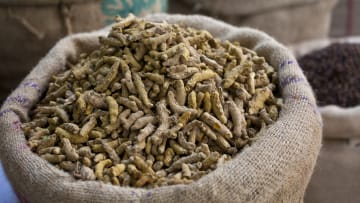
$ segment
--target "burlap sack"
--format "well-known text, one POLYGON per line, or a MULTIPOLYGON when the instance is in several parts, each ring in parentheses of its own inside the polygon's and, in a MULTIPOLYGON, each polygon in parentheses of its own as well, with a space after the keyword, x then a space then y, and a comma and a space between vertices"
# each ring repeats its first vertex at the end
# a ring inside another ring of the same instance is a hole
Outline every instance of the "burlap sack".
POLYGON ((304 192, 312 173, 321 144, 321 118, 316 109, 316 104, 312 90, 294 58, 286 48, 262 32, 247 28, 237 28, 204 16, 156 15, 147 18, 154 21, 165 20, 171 23, 180 23, 210 31, 213 35, 222 39, 237 40, 244 46, 253 49, 263 56, 278 70, 282 95, 284 102, 278 121, 266 130, 261 132, 258 138, 251 147, 246 148, 232 160, 202 178, 198 181, 189 185, 179 185, 169 186, 152 189, 140 189, 115 186, 93 181, 76 181, 67 173, 56 168, 30 151, 26 144, 24 135, 20 128, 20 123, 28 119, 28 111, 38 100, 41 94, 45 89, 51 75, 61 70, 64 66, 66 59, 74 59, 80 52, 91 50, 98 46, 97 37, 106 34, 106 30, 93 33, 87 33, 71 36, 61 40, 21 83, 15 91, 8 97, 7 101, 1 109, 0 116, 1 141, 0 146, 1 157, 6 172, 16 191, 24 198, 32 202, 165 202, 303 202, 304 192))
POLYGON ((71 33, 86 32, 104 27, 104 18, 101 11, 100 0, 0 0, 0 25, 1 29, 0 36, 0 42, 1 46, 0 53, 0 102, 2 102, 11 91, 29 72, 36 64, 50 49, 58 40, 71 33))
POLYGON ((188 0, 169 1, 169 12, 174 13, 199 14, 208 15, 217 18, 234 25, 239 26, 250 26, 261 30, 269 34, 282 43, 289 44, 302 41, 327 37, 328 36, 331 20, 331 11, 338 0, 254 0, 250 1, 246 0, 198 0, 194 1, 188 0))
MULTIPOLYGON (((323 127, 324 135, 324 139, 338 139, 359 138, 360 134, 360 127, 359 123, 360 119, 360 101, 358 106, 345 108, 339 106, 333 105, 328 105, 319 107, 319 112, 321 113, 324 125, 323 127)), ((334 43, 349 43, 360 44, 360 36, 351 36, 353 37, 337 38, 326 38, 324 39, 307 41, 289 46, 289 48, 297 58, 301 57, 312 52, 322 49, 334 43)))
MULTIPOLYGON (((323 143, 315 170, 306 192, 305 201, 309 203, 328 202, 326 203, 349 202, 360 202, 360 195, 358 191, 360 184, 360 177, 359 173, 360 169, 359 155, 360 151, 360 104, 355 107, 343 108, 338 106, 332 105, 323 106, 318 108, 323 120, 323 143)), ((353 36, 351 37, 330 39, 328 38, 319 40, 307 41, 290 46, 289 49, 299 58, 314 51, 322 49, 334 43, 360 43, 360 36, 353 36)))

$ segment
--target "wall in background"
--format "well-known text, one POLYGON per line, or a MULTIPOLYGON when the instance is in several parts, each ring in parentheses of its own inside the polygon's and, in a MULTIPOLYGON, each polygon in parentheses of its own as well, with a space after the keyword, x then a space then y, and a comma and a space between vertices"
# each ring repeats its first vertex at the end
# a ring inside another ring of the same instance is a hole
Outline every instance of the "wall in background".
POLYGON ((331 28, 330 35, 333 37, 342 37, 352 35, 360 35, 360 1, 358 0, 339 0, 333 11, 331 28))

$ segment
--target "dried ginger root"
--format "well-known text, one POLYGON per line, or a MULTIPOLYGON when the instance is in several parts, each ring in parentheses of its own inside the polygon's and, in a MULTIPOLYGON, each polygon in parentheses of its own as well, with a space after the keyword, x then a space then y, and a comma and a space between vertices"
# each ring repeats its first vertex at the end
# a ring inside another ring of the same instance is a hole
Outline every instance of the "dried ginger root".
POLYGON ((115 185, 149 188, 177 184, 188 184, 197 180, 228 161, 246 145, 251 145, 256 135, 260 130, 276 121, 280 112, 281 99, 276 98, 276 72, 264 59, 251 50, 234 43, 213 38, 209 32, 172 24, 148 22, 131 15, 124 19, 118 17, 108 36, 99 38, 101 46, 90 54, 81 54, 77 63, 73 65, 69 65, 65 71, 52 77, 46 95, 32 112, 32 121, 22 125, 31 150, 37 153, 47 161, 83 180, 96 180, 115 185))

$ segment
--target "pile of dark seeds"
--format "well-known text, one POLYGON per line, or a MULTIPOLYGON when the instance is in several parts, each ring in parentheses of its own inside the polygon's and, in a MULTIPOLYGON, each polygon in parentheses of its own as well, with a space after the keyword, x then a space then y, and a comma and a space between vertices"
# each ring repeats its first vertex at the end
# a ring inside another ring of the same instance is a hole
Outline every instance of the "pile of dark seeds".
POLYGON ((313 52, 302 57, 298 60, 300 65, 313 88, 317 98, 319 107, 321 106, 333 104, 345 107, 355 106, 360 104, 360 44, 340 43, 335 43, 325 48, 314 52, 313 52))

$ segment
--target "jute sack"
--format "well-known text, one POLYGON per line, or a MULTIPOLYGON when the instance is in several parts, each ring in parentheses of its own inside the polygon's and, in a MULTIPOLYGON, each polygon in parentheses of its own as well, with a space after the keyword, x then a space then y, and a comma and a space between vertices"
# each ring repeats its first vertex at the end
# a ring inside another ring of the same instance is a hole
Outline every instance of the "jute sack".
MULTIPOLYGON (((360 160, 359 156, 360 150, 360 102, 358 106, 346 108, 334 105, 320 106, 318 109, 321 114, 323 122, 323 143, 314 172, 306 192, 305 201, 309 203, 326 202, 360 202, 360 195, 357 190, 360 186, 360 160)), ((318 40, 307 41, 290 46, 289 49, 299 58, 307 54, 324 48, 334 43, 360 43, 360 36, 352 36, 352 37, 329 39, 329 38, 318 40)))
POLYGON ((71 33, 86 32, 104 27, 104 18, 101 11, 100 0, 0 0, 0 24, 1 28, 0 37, 0 42, 1 46, 0 53, 1 62, 0 69, 0 103, 6 97, 36 64, 50 49, 58 40, 71 33))
POLYGON ((80 52, 92 50, 98 46, 98 36, 108 34, 106 29, 96 32, 73 35, 62 40, 47 54, 9 97, 1 109, 0 116, 1 141, 0 146, 1 158, 6 172, 16 191, 24 198, 31 202, 171 202, 302 202, 305 189, 308 183, 320 149, 322 132, 320 115, 316 109, 316 104, 312 90, 293 56, 286 48, 264 33, 257 30, 246 28, 237 28, 211 18, 201 16, 163 15, 148 16, 148 20, 157 21, 165 20, 171 23, 178 23, 207 30, 218 38, 239 41, 242 45, 255 50, 259 55, 263 56, 278 70, 281 92, 284 102, 279 118, 272 126, 260 133, 257 140, 230 161, 194 183, 187 185, 178 185, 162 187, 151 189, 141 189, 115 186, 95 181, 76 181, 71 175, 56 168, 29 150, 23 133, 20 127, 20 123, 29 119, 28 115, 30 108, 34 105, 45 90, 51 76, 64 68, 66 59, 74 60, 80 52))
POLYGON ((254 0, 250 1, 244 0, 180 0, 169 2, 169 11, 172 13, 183 13, 192 14, 196 13, 211 16, 237 26, 249 26, 260 29, 274 37, 279 41, 286 44, 327 37, 329 32, 332 9, 338 0, 254 0))
MULTIPOLYGON (((335 105, 330 105, 320 106, 318 109, 322 116, 323 122, 324 123, 323 128, 324 139, 351 139, 353 138, 358 139, 360 135, 360 127, 359 123, 360 119, 360 100, 358 106, 350 107, 346 108, 335 105)), ((310 53, 324 48, 334 43, 347 43, 360 44, 360 36, 351 36, 353 37, 337 38, 331 39, 327 38, 316 40, 307 41, 289 46, 289 48, 294 55, 298 58, 310 53)))

